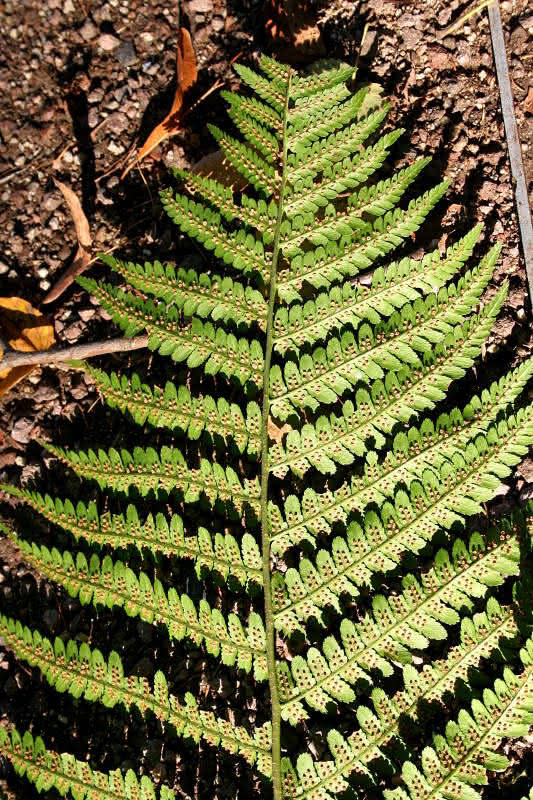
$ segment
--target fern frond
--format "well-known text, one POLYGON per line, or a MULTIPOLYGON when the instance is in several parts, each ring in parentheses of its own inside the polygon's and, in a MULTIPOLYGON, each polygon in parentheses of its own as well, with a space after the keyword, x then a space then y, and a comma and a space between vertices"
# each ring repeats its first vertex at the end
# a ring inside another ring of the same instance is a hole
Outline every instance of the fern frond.
MULTIPOLYGON (((456 409, 446 393, 475 364, 506 297, 507 283, 484 299, 499 250, 494 247, 476 268, 463 268, 479 237, 480 225, 446 251, 389 264, 388 254, 409 241, 448 187, 447 180, 418 196, 412 187, 427 159, 377 173, 402 131, 377 133, 389 109, 376 86, 350 92, 351 66, 299 77, 292 68, 263 56, 258 69, 236 68, 256 96, 227 95, 235 137, 212 126, 226 165, 234 166, 242 177, 229 188, 211 177, 175 171, 186 193, 162 192, 162 203, 172 221, 209 253, 205 264, 194 268, 106 259, 130 291, 82 278, 80 283, 98 299, 128 336, 146 329, 150 348, 178 363, 173 383, 149 388, 137 376, 123 377, 88 368, 107 402, 140 423, 163 428, 172 446, 148 447, 140 432, 134 450, 74 451, 43 445, 79 476, 104 488, 104 506, 3 487, 51 523, 47 532, 69 542, 63 551, 20 536, 5 529, 26 562, 82 603, 164 627, 179 652, 198 647, 209 665, 241 670, 270 685, 270 705, 263 717, 263 691, 249 676, 241 688, 256 699, 250 709, 265 725, 236 727, 233 711, 203 710, 191 695, 174 695, 161 669, 151 681, 125 674, 120 657, 59 636, 54 642, 15 618, 0 617, 0 638, 18 658, 38 668, 56 691, 112 708, 121 704, 180 736, 205 741, 239 755, 272 783, 273 800, 331 800, 369 794, 396 800, 474 800, 489 771, 508 765, 498 752, 503 736, 522 737, 533 722, 533 651, 530 567, 533 503, 482 534, 472 534, 469 519, 482 513, 533 442, 533 404, 527 404, 525 385, 533 374, 533 358, 456 409), (416 721, 428 712, 446 734, 416 721), (300 728, 283 738, 285 725, 300 728)), ((0 736, 0 748, 43 789, 52 786, 86 800, 156 800, 152 784, 95 773, 69 756, 48 755, 28 737, 25 754, 16 738, 0 736)))
POLYGON ((46 444, 46 448, 81 477, 96 480, 100 487, 126 492, 133 486, 144 496, 151 491, 171 493, 177 490, 182 492, 185 503, 197 502, 203 495, 213 504, 218 501, 232 503, 240 513, 247 507, 258 515, 260 490, 258 480, 245 478, 243 483, 231 466, 225 467, 201 458, 199 469, 193 470, 189 468, 180 450, 164 446, 159 453, 154 449, 135 447, 132 454, 123 449, 119 452, 113 448, 107 451, 67 451, 61 448, 46 444))
POLYGON ((108 556, 101 560, 95 553, 87 560, 82 552, 73 553, 28 543, 3 526, 1 530, 14 541, 26 560, 50 579, 66 588, 71 596, 79 598, 80 603, 123 608, 128 616, 137 617, 149 623, 160 623, 167 629, 170 637, 178 640, 189 639, 198 646, 204 644, 208 653, 229 665, 235 665, 247 672, 253 670, 256 680, 265 680, 268 676, 266 665, 264 626, 260 616, 251 610, 245 627, 237 615, 231 611, 227 618, 217 609, 212 607, 203 599, 196 605, 186 593, 179 595, 172 587, 166 592, 158 578, 153 581, 143 572, 136 574, 120 560, 114 561, 108 556))
POLYGON ((320 208, 324 208, 341 194, 354 189, 369 178, 383 163, 395 141, 405 132, 402 128, 384 135, 376 144, 351 157, 347 157, 333 163, 323 170, 323 178, 317 183, 307 177, 303 177, 299 182, 295 182, 284 206, 285 215, 290 219, 303 212, 311 212, 316 213, 320 208))
POLYGON ((347 206, 342 210, 337 210, 333 204, 326 204, 323 218, 317 219, 314 211, 302 212, 288 223, 282 224, 280 241, 283 254, 287 259, 304 252, 303 243, 309 243, 316 246, 327 246, 330 241, 337 241, 342 237, 349 238, 368 228, 362 219, 364 214, 378 217, 395 208, 402 196, 424 167, 429 163, 429 159, 421 159, 398 173, 389 179, 364 188, 348 197, 347 206))
POLYGON ((193 396, 184 384, 177 387, 168 380, 164 388, 148 386, 134 373, 129 380, 125 375, 109 374, 85 364, 86 373, 93 379, 109 406, 130 414, 135 422, 142 425, 147 422, 157 427, 183 431, 189 439, 196 440, 205 432, 215 439, 219 437, 235 443, 240 452, 246 451, 251 455, 258 453, 260 446, 260 433, 261 413, 258 404, 252 401, 247 404, 245 417, 236 403, 230 403, 221 397, 216 400, 208 395, 193 396))
POLYGON ((100 259, 125 278, 129 284, 147 294, 151 294, 177 306, 187 318, 194 315, 203 318, 211 318, 216 321, 233 322, 237 325, 251 326, 254 322, 264 328, 266 316, 266 303, 261 293, 230 278, 217 275, 211 276, 182 267, 176 269, 170 264, 164 266, 159 262, 140 264, 126 262, 104 254, 100 259))
POLYGON ((50 685, 60 692, 68 692, 76 699, 81 697, 90 702, 99 702, 109 709, 121 703, 127 708, 136 708, 144 715, 149 710, 162 722, 169 722, 180 737, 192 739, 197 742, 201 739, 242 756, 250 764, 257 762, 266 775, 270 774, 270 750, 268 746, 268 726, 252 735, 242 726, 236 726, 208 711, 199 709, 196 700, 189 691, 185 696, 184 703, 169 692, 166 678, 160 670, 155 673, 152 688, 146 678, 132 675, 126 677, 120 656, 112 650, 107 661, 99 649, 92 649, 85 643, 79 644, 71 639, 65 642, 57 636, 53 643, 39 632, 22 625, 20 621, 1 615, 0 620, 0 632, 7 646, 21 659, 40 670, 50 685))
MULTIPOLYGON (((243 144, 238 140, 222 131, 215 125, 209 124, 208 128, 211 134, 218 144, 227 159, 235 168, 258 191, 268 198, 279 189, 279 175, 273 166, 253 149, 243 144)), ((183 227, 180 222, 183 231, 190 233, 192 231, 183 227)), ((195 236, 195 227, 191 228, 195 236)))
MULTIPOLYGON (((373 572, 377 569, 382 572, 394 569, 405 551, 417 552, 425 545, 425 538, 408 535, 409 517, 403 529, 393 529, 389 537, 379 525, 375 512, 370 511, 366 518, 367 523, 362 530, 358 524, 349 525, 347 538, 335 537, 330 551, 320 549, 313 562, 307 558, 302 558, 297 570, 290 566, 283 578, 276 573, 275 609, 283 619, 287 615, 294 621, 294 617, 304 620, 312 615, 311 608, 320 621, 321 615, 316 611, 330 605, 336 608, 342 592, 357 598, 360 586, 370 586, 373 572), (376 543, 381 549, 376 554, 376 543)), ((485 434, 501 412, 513 403, 533 372, 533 359, 494 384, 480 398, 474 397, 462 413, 456 410, 449 415, 440 415, 436 427, 428 418, 418 427, 397 435, 392 448, 381 468, 373 457, 367 464, 367 472, 360 484, 360 498, 363 503, 386 509, 387 499, 397 485, 408 485, 428 468, 438 475, 443 461, 454 463, 479 434, 485 434)), ((436 518, 440 510, 438 501, 434 505, 433 512, 436 518)))
MULTIPOLYGON (((365 522, 366 533, 356 534, 365 548, 376 550, 374 564, 376 570, 393 569, 398 556, 406 550, 419 550, 440 527, 450 527, 455 522, 462 524, 465 517, 483 512, 482 503, 489 501, 504 478, 509 475, 511 466, 518 463, 533 442, 533 408, 524 409, 491 427, 485 435, 479 433, 453 461, 444 460, 437 470, 426 469, 418 480, 412 481, 407 491, 400 489, 395 493, 392 502, 384 502, 380 511, 382 520, 370 511, 365 522), (388 526, 395 532, 390 538, 385 532, 388 526)), ((272 502, 269 507, 273 551, 282 554, 293 544, 306 541, 314 545, 317 536, 330 531, 333 522, 345 522, 351 512, 364 510, 366 504, 358 494, 359 483, 356 479, 333 492, 316 493, 312 488, 304 491, 301 501, 293 494, 284 503, 285 520, 279 507, 272 502)))
POLYGON ((284 86, 280 87, 278 82, 279 78, 273 80, 269 80, 246 66, 239 64, 235 64, 235 70, 243 82, 253 89, 256 94, 264 100, 279 113, 283 110, 285 102, 284 86))
POLYGON ((519 550, 517 537, 511 537, 485 551, 482 537, 474 535, 467 549, 461 540, 456 540, 452 557, 443 549, 436 554, 434 567, 422 576, 420 583, 413 574, 404 577, 402 594, 386 598, 378 594, 373 598, 372 610, 355 623, 345 618, 340 625, 341 644, 332 636, 328 636, 320 649, 311 647, 305 656, 297 655, 292 660, 290 670, 283 663, 278 670, 282 695, 282 718, 296 725, 308 716, 302 704, 325 714, 333 702, 354 703, 357 693, 350 687, 362 684, 371 685, 369 670, 376 669, 386 676, 393 674, 391 662, 410 663, 412 651, 427 648, 431 640, 444 640, 447 636, 445 625, 455 625, 460 619, 458 611, 472 606, 470 598, 483 596, 491 586, 502 584, 509 575, 518 575, 519 550))
MULTIPOLYGON (((341 83, 349 80, 355 75, 355 67, 345 64, 321 71, 307 76, 295 75, 292 77, 291 88, 291 97, 296 101, 302 98, 306 98, 316 93, 328 90, 341 83)), ((265 56, 262 56, 261 63, 262 68, 265 63, 265 56)))
POLYGON ((199 527, 196 534, 185 536, 183 522, 179 515, 173 514, 169 520, 160 512, 154 516, 149 514, 143 524, 140 520, 136 507, 129 504, 125 514, 99 513, 95 502, 91 501, 88 505, 79 500, 75 507, 69 499, 64 500, 8 485, 0 485, 0 489, 13 497, 23 500, 50 522, 61 527, 78 540, 83 539, 92 545, 108 546, 114 549, 125 549, 131 546, 142 552, 147 551, 194 560, 199 579, 207 569, 226 580, 230 575, 252 590, 263 583, 261 555, 255 540, 249 533, 244 533, 239 543, 231 533, 210 533, 205 527, 199 527))
POLYGON ((279 367, 274 366, 271 371, 272 412, 283 419, 287 419, 293 408, 310 408, 314 410, 329 403, 334 403, 355 384, 383 379, 386 371, 398 371, 403 368, 421 368, 423 357, 453 334, 454 326, 463 326, 477 304, 492 275, 499 247, 475 271, 466 274, 457 284, 441 290, 437 299, 432 294, 425 300, 418 300, 413 304, 408 303, 385 323, 378 325, 374 330, 367 322, 360 326, 357 333, 347 330, 338 337, 329 336, 326 348, 318 348, 301 358, 298 364, 287 360, 283 373, 279 367))
POLYGON ((460 797, 477 798, 482 797, 472 786, 487 784, 487 771, 504 771, 509 765, 509 760, 496 752, 504 738, 519 738, 527 735, 533 720, 533 644, 530 638, 520 653, 524 669, 519 676, 506 666, 502 678, 496 679, 492 689, 485 689, 482 698, 473 700, 470 712, 461 709, 456 721, 450 721, 446 726, 444 735, 433 735, 433 747, 425 747, 422 753, 420 769, 410 761, 405 762, 402 769, 402 776, 406 789, 385 790, 384 797, 388 800, 421 800, 431 794, 436 798, 460 797))
POLYGON ((78 760, 68 753, 60 753, 47 749, 41 737, 35 737, 28 730, 21 736, 14 727, 9 732, 4 728, 0 728, 0 752, 11 761, 17 774, 26 777, 40 792, 55 788, 61 796, 71 793, 75 800, 150 800, 175 800, 174 792, 163 786, 156 792, 153 783, 146 775, 139 780, 130 768, 124 777, 118 769, 107 773, 92 769, 87 762, 78 760))
POLYGON ((401 740, 406 720, 416 726, 420 710, 432 703, 440 703, 446 695, 455 695, 458 683, 468 681, 473 669, 478 669, 483 659, 491 658, 497 653, 501 659, 506 660, 500 648, 515 642, 518 632, 514 606, 501 607, 494 597, 490 597, 484 611, 462 619, 460 643, 449 650, 445 659, 426 665, 420 672, 410 665, 403 666, 403 688, 391 698, 380 688, 373 689, 371 696, 374 712, 361 703, 356 712, 360 729, 349 736, 347 742, 337 730, 330 730, 328 737, 335 755, 339 755, 342 746, 352 750, 351 757, 329 762, 314 762, 306 755, 299 756, 295 772, 288 758, 285 763, 287 782, 302 779, 303 790, 297 794, 285 793, 286 797, 296 796, 313 800, 322 796, 319 791, 335 792, 339 781, 353 772, 361 772, 367 764, 384 755, 383 748, 394 740, 401 740))
MULTIPOLYGON (((339 599, 342 594, 356 598, 359 594, 359 587, 370 586, 372 574, 375 570, 373 560, 376 554, 372 550, 365 552, 363 541, 349 533, 347 539, 348 546, 355 546, 358 558, 350 559, 341 539, 334 540, 331 554, 325 550, 318 551, 315 563, 307 558, 302 558, 297 569, 290 567, 282 578, 276 573, 275 619, 277 626, 289 634, 301 628, 312 617, 323 624, 323 616, 321 609, 330 606, 340 612, 339 599)), ((396 548, 395 558, 382 566, 380 572, 388 572, 391 566, 396 564, 405 551, 396 548)), ((384 497, 376 493, 375 507, 382 507, 386 501, 384 497)), ((421 540, 415 539, 410 542, 412 551, 420 549, 421 540)), ((413 482, 413 475, 405 482, 406 486, 413 482)), ((418 473, 422 474, 427 467, 421 467, 418 473)), ((435 467, 434 474, 439 475, 439 468, 435 467)), ((450 457, 452 464, 456 454, 450 457)), ((372 503, 367 501, 368 507, 372 503)), ((410 541, 405 537, 406 543, 410 541)))
POLYGON ((245 116, 256 119, 273 130, 279 135, 282 130, 282 121, 279 112, 252 96, 248 97, 235 92, 221 91, 220 96, 230 104, 232 111, 232 115, 245 116))
MULTIPOLYGON (((323 102, 318 99, 312 103, 307 103, 307 114, 298 114, 298 105, 296 114, 291 114, 288 122, 286 139, 289 152, 300 152, 313 144, 326 138, 347 125, 356 118, 367 92, 364 88, 342 101, 333 105, 330 100, 330 94, 329 90, 324 90, 321 98, 323 102)), ((305 108, 303 103, 301 109, 305 108)))
POLYGON ((284 445, 277 443, 271 446, 272 472, 283 476, 289 467, 297 472, 319 464, 329 458, 335 461, 336 453, 340 463, 352 463, 354 455, 361 456, 369 449, 371 440, 375 448, 381 448, 385 442, 384 435, 392 432, 398 424, 411 422, 423 411, 431 410, 445 397, 445 393, 452 381, 461 378, 480 352, 485 339, 489 334, 505 296, 504 291, 464 326, 460 326, 430 353, 424 353, 423 366, 419 369, 403 369, 396 372, 387 372, 384 381, 374 381, 369 388, 358 388, 355 393, 355 404, 350 400, 344 401, 341 415, 320 416, 314 425, 306 422, 300 431, 291 430, 284 445))
POLYGON ((268 163, 275 164, 279 150, 279 138, 274 135, 264 126, 252 117, 242 113, 233 106, 228 113, 244 137, 254 149, 260 153, 268 163))
POLYGON ((263 72, 278 85, 284 88, 291 72, 290 67, 274 59, 262 54, 259 60, 259 65, 263 72))
POLYGON ((193 317, 189 324, 184 324, 176 307, 157 306, 150 300, 145 300, 109 285, 97 282, 92 279, 82 277, 79 282, 99 300, 103 307, 107 309, 116 324, 120 326, 128 336, 145 329, 149 336, 148 346, 162 355, 169 356, 176 362, 185 362, 191 368, 202 366, 206 374, 213 375, 220 373, 229 378, 234 378, 244 386, 249 380, 260 387, 263 373, 263 352, 259 341, 246 339, 227 332, 221 326, 215 326, 209 321, 205 322, 197 317, 193 317))
POLYGON ((324 338, 331 329, 349 325, 355 327, 364 320, 376 325, 392 315, 406 304, 439 290, 457 273, 471 254, 481 231, 480 224, 457 243, 449 248, 443 258, 437 249, 419 261, 405 258, 388 266, 386 271, 377 268, 372 274, 372 281, 369 287, 359 284, 354 286, 348 281, 341 287, 334 287, 328 292, 321 292, 314 300, 292 304, 289 309, 284 306, 277 309, 274 321, 275 349, 282 354, 291 348, 295 349, 307 342, 324 338))
MULTIPOLYGON (((351 92, 342 81, 336 85, 295 100, 291 115, 291 126, 299 130, 306 127, 310 113, 313 117, 326 111, 331 111, 340 103, 351 97, 351 92)), ((359 109, 366 94, 366 89, 362 89, 358 99, 359 109)))
POLYGON ((325 246, 320 245, 302 255, 296 255, 290 262, 289 269, 282 271, 279 276, 277 289, 280 299, 286 302, 301 300, 301 291, 305 281, 314 289, 327 288, 335 281, 354 276, 364 269, 370 267, 377 258, 390 252, 400 245, 403 241, 416 232, 426 217, 446 192, 450 183, 445 181, 411 202, 406 210, 396 209, 377 219, 372 223, 365 223, 364 227, 346 241, 343 236, 338 242, 330 242, 325 246))
MULTIPOLYGON (((435 459, 452 458, 455 452, 464 448, 471 437, 486 430, 502 411, 514 402, 533 373, 533 362, 529 360, 499 381, 495 382, 480 397, 474 397, 462 411, 455 409, 449 414, 440 414, 436 427, 430 418, 426 418, 419 426, 397 434, 382 467, 377 466, 376 455, 368 456, 364 468, 368 475, 363 478, 363 492, 372 484, 377 488, 381 481, 389 492, 395 477, 398 482, 416 476, 423 467, 436 466, 435 459)), ((313 466, 326 475, 335 473, 335 463, 350 464, 355 459, 352 451, 344 446, 343 429, 337 424, 331 429, 326 425, 317 423, 316 433, 312 425, 304 425, 301 432, 290 431, 287 438, 286 451, 293 454, 293 458, 281 463, 277 462, 271 468, 274 474, 283 477, 289 468, 297 475, 302 476, 313 466), (337 434, 332 443, 328 437, 333 433, 337 434)), ((360 446, 357 455, 364 455, 365 448, 360 446)))
POLYGON ((213 179, 178 169, 173 169, 174 174, 192 194, 196 194, 216 207, 228 222, 237 220, 247 227, 254 228, 261 233, 264 242, 273 241, 278 211, 278 205, 271 199, 268 204, 261 197, 257 200, 243 193, 241 194, 239 206, 233 201, 233 193, 230 188, 213 179))
POLYGON ((339 161, 350 156, 358 151, 362 143, 368 139, 381 125, 390 110, 390 104, 386 103, 382 108, 376 110, 364 118, 331 135, 325 140, 314 142, 310 147, 302 148, 297 152, 288 154, 286 175, 289 186, 297 187, 301 180, 307 183, 339 161))
POLYGON ((263 282, 267 281, 269 273, 269 255, 265 250, 262 241, 254 237, 251 232, 241 228, 233 235, 222 228, 220 216, 209 208, 185 196, 174 195, 170 189, 161 193, 162 204, 170 218, 179 226, 182 231, 201 243, 207 250, 211 251, 226 264, 243 273, 255 273, 260 276, 263 282))

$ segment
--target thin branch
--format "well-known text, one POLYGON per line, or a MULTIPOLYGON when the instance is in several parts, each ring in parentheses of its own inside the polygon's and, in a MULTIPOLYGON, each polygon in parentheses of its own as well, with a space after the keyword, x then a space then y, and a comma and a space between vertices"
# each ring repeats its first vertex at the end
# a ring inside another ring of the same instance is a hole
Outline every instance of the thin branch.
POLYGON ((149 337, 145 335, 129 338, 123 337, 82 345, 76 345, 62 349, 37 352, 28 352, 12 351, 5 353, 0 362, 0 370, 12 369, 16 367, 31 365, 51 364, 61 362, 83 360, 90 357, 104 355, 110 353, 131 351, 147 347, 149 337))
POLYGON ((527 186, 515 114, 500 12, 499 2, 494 2, 488 9, 491 35, 505 129, 512 175, 515 188, 515 196, 529 291, 530 300, 533 307, 533 228, 529 204, 527 186))
POLYGON ((461 29, 470 18, 479 13, 486 7, 491 5, 496 0, 485 0, 470 10, 454 23, 443 31, 439 32, 437 35, 439 39, 443 39, 461 29))

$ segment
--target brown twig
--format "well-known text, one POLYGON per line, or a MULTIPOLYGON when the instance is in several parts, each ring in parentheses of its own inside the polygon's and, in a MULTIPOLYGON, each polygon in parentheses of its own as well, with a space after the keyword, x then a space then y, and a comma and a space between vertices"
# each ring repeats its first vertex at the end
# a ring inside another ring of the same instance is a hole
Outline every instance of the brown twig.
POLYGON ((500 11, 499 2, 494 2, 488 9, 489 18, 495 64, 500 93, 501 103, 509 156, 515 192, 515 196, 530 299, 533 306, 533 228, 527 186, 515 113, 500 11))
POLYGON ((437 33, 438 39, 443 39, 460 30, 470 18, 479 13, 492 4, 496 0, 482 0, 482 2, 477 5, 466 13, 458 20, 443 31, 437 33))
POLYGON ((38 352, 30 352, 10 351, 4 354, 0 362, 0 370, 12 369, 20 366, 50 364, 59 362, 83 360, 90 357, 103 355, 116 352, 125 352, 148 347, 148 335, 143 335, 130 338, 122 337, 88 344, 71 346, 61 349, 38 352))

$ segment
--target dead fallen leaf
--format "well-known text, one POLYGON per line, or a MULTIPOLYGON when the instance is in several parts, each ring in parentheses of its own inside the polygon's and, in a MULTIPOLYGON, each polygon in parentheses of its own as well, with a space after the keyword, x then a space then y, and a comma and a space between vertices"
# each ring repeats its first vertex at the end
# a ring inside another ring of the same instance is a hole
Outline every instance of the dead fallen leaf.
POLYGON ((38 351, 48 349, 55 341, 53 325, 43 314, 24 299, 15 297, 0 298, 0 328, 3 338, 12 349, 24 352, 38 351))
MULTIPOLYGON (((48 350, 55 343, 55 337, 53 325, 48 319, 26 301, 21 298, 12 297, 10 298, 0 298, 0 330, 4 341, 14 350, 28 352, 48 350)), ((13 369, 0 372, 0 397, 4 394, 35 368, 31 366, 23 366, 13 369)))
POLYGON ((21 366, 13 369, 0 372, 0 397, 4 396, 11 389, 36 368, 33 366, 21 366))
POLYGON ((529 456, 518 466, 517 470, 525 479, 529 483, 533 482, 533 461, 529 456))
POLYGON ((243 176, 228 160, 222 150, 218 150, 203 157, 191 167, 191 172, 215 179, 219 182, 237 191, 241 191, 248 185, 248 181, 243 176))
POLYGON ((77 251, 73 262, 67 269, 48 293, 43 300, 43 304, 53 302, 71 285, 75 277, 86 270, 90 261, 90 251, 92 244, 92 239, 88 221, 78 198, 72 189, 58 180, 53 180, 62 193, 71 215, 74 224, 78 245, 77 251))
POLYGON ((327 54, 316 19, 316 13, 309 0, 269 0, 267 7, 266 33, 272 41, 277 57, 288 63, 300 63, 314 60, 327 54))
POLYGON ((370 82, 358 84, 359 89, 367 89, 367 92, 359 109, 357 115, 358 120, 363 119, 371 113, 384 105, 383 88, 380 84, 370 82))
POLYGON ((286 422, 280 429, 269 416, 268 423, 268 435, 271 440, 277 443, 281 443, 284 434, 290 432, 292 429, 290 425, 286 422))
POLYGON ((533 86, 530 86, 526 97, 523 102, 523 107, 524 111, 530 114, 533 114, 533 86))
MULTIPOLYGON (((178 132, 182 125, 184 98, 187 91, 197 82, 197 69, 196 58, 190 35, 187 29, 182 27, 179 32, 176 63, 177 79, 176 91, 171 109, 162 122, 156 126, 138 152, 135 163, 139 162, 157 147, 162 141, 178 132)), ((130 164, 121 175, 122 180, 134 165, 134 164, 130 164)))

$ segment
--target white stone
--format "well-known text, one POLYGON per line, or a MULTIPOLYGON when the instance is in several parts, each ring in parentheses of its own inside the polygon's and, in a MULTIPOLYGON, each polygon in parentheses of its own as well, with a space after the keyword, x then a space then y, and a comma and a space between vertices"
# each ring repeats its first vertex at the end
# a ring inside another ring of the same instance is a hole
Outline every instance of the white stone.
POLYGON ((107 52, 111 52, 120 44, 120 40, 116 37, 111 34, 104 33, 99 36, 97 43, 99 47, 103 50, 107 52))

